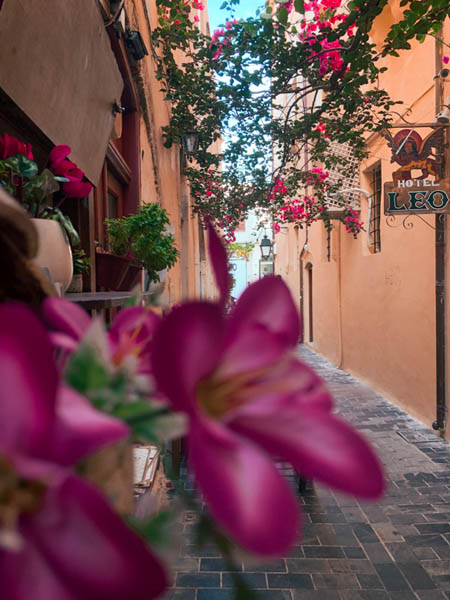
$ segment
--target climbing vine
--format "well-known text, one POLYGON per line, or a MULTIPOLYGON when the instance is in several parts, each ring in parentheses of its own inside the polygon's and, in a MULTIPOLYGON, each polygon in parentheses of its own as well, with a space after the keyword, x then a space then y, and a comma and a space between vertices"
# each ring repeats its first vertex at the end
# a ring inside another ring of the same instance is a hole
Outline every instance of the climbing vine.
POLYGON ((381 131, 393 122, 392 108, 396 103, 379 85, 379 76, 385 69, 380 60, 387 55, 398 56, 399 50, 408 50, 413 39, 423 40, 427 34, 436 34, 450 10, 447 0, 400 0, 404 15, 389 31, 381 48, 376 46, 368 36, 374 21, 387 6, 389 0, 311 0, 280 0, 259 10, 253 18, 237 21, 232 13, 239 0, 225 0, 222 5, 230 15, 224 26, 208 36, 201 33, 197 24, 203 5, 195 0, 158 0, 159 25, 153 32, 154 55, 157 61, 157 76, 172 107, 172 119, 164 131, 167 147, 180 142, 183 131, 195 130, 200 133, 199 153, 187 165, 186 174, 190 181, 195 211, 230 233, 254 208, 271 212, 275 225, 292 221, 301 227, 327 216, 327 199, 333 198, 346 207, 349 201, 339 193, 343 186, 338 173, 347 173, 366 156, 365 138, 368 132, 381 131), (221 152, 214 152, 214 144, 223 139, 221 152))

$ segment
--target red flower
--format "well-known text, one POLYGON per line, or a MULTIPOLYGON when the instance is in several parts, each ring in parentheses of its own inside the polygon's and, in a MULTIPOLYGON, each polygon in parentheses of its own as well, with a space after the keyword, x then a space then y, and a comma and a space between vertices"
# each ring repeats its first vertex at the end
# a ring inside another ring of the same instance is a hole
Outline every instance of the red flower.
POLYGON ((49 156, 49 169, 56 175, 67 178, 70 181, 62 183, 62 190, 68 198, 84 198, 89 194, 93 186, 88 182, 83 181, 84 173, 79 169, 75 163, 67 159, 71 151, 70 147, 66 145, 58 145, 53 148, 49 156))
POLYGON ((21 154, 25 155, 29 160, 33 160, 33 156, 32 151, 31 144, 26 144, 4 132, 3 139, 0 135, 0 159, 4 160, 5 159, 21 154))

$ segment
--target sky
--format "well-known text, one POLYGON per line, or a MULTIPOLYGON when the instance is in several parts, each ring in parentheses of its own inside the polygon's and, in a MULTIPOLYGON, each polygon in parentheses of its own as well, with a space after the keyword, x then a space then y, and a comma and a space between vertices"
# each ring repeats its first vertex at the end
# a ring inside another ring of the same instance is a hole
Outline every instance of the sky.
MULTIPOLYGON (((227 10, 219 10, 224 0, 208 0, 208 6, 210 21, 210 26, 211 32, 222 24, 223 24, 230 14, 227 10)), ((265 4, 263 0, 240 0, 240 4, 235 9, 235 18, 247 18, 255 15, 257 8, 265 4)))

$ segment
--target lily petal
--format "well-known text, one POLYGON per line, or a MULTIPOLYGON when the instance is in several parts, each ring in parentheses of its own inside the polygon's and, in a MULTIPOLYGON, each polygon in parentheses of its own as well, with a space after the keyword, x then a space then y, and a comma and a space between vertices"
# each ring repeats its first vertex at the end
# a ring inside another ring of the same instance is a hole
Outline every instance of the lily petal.
POLYGON ((57 419, 53 441, 51 460, 58 464, 65 465, 72 465, 82 458, 106 445, 122 440, 129 435, 129 429, 123 422, 97 410, 77 392, 66 386, 62 386, 58 394, 57 409, 57 419))
POLYGON ((80 340, 90 326, 91 320, 88 314, 81 308, 74 303, 61 298, 51 297, 43 301, 42 310, 43 317, 46 323, 51 330, 66 334, 73 339, 80 340))
POLYGON ((223 368, 228 376, 240 373, 247 369, 243 362, 245 355, 251 351, 252 356, 247 358, 246 362, 251 359, 252 369, 263 368, 279 359, 289 350, 297 344, 300 333, 300 322, 298 313, 286 284, 278 277, 266 277, 249 285, 239 298, 229 320, 229 324, 223 368), (250 350, 252 338, 257 345, 258 336, 261 340, 258 353, 250 350), (265 331, 266 341, 262 342, 265 331))
POLYGON ((286 410, 291 412, 294 410, 301 411, 308 409, 323 410, 327 412, 331 411, 334 403, 331 394, 322 380, 308 365, 293 357, 283 361, 278 365, 263 372, 259 378, 257 377, 252 381, 236 395, 236 407, 226 415, 226 421, 232 421, 241 417, 254 417, 271 419, 273 415, 286 410))
POLYGON ((379 498, 383 492, 384 486, 383 472, 378 459, 366 440, 348 424, 335 415, 324 410, 308 408, 300 410, 294 405, 290 408, 285 405, 282 411, 274 404, 275 409, 270 417, 266 414, 261 416, 241 413, 228 425, 236 432, 250 439, 270 453, 290 462, 297 471, 308 478, 320 480, 333 487, 364 498, 379 498))
POLYGON ((153 344, 157 351, 153 352, 152 357, 153 373, 159 388, 171 401, 174 408, 192 413, 196 410, 195 399, 195 393, 198 382, 212 372, 218 362, 222 349, 224 324, 220 308, 216 304, 205 302, 191 302, 173 310, 162 322, 155 334, 153 344))
POLYGON ((230 290, 230 277, 228 269, 228 260, 226 251, 223 243, 216 232, 209 219, 206 224, 208 232, 208 249, 214 272, 216 282, 220 295, 220 302, 223 306, 227 302, 230 290))
POLYGON ((39 321, 27 307, 17 304, 5 304, 0 306, 0 441, 2 448, 15 452, 24 452, 39 456, 45 451, 48 443, 48 435, 54 423, 55 400, 58 381, 58 374, 54 363, 52 347, 46 332, 39 321))
POLYGON ((279 276, 267 276, 248 286, 239 298, 233 311, 230 321, 230 336, 235 335, 248 324, 258 324, 274 334, 281 336, 289 346, 295 346, 298 342, 301 330, 298 312, 288 287, 279 276))
POLYGON ((49 333, 49 337, 53 346, 57 349, 59 349, 65 352, 70 353, 74 351, 78 348, 79 342, 72 337, 63 333, 49 333))
POLYGON ((60 581, 54 572, 38 550, 31 544, 26 544, 22 551, 0 551, 0 579, 3 589, 8 591, 8 599, 13 600, 48 600, 52 599, 65 600, 79 600, 76 594, 60 581))
POLYGON ((115 318, 113 323, 109 331, 110 338, 115 341, 119 341, 123 334, 131 335, 136 334, 135 339, 137 343, 142 342, 150 343, 157 326, 161 323, 161 319, 157 314, 142 307, 136 306, 121 310, 115 318))
POLYGON ((264 369, 278 360, 286 351, 286 342, 278 336, 275 336, 259 325, 255 324, 249 324, 244 330, 234 337, 233 343, 229 343, 226 349, 218 371, 218 377, 223 379, 228 378, 244 373, 264 369))
POLYGON ((151 600, 161 594, 167 585, 167 578, 161 563, 150 551, 146 545, 122 520, 95 489, 78 477, 69 476, 59 485, 48 488, 44 504, 41 510, 24 521, 22 528, 25 536, 35 547, 63 585, 72 591, 75 597, 86 600, 151 600))
POLYGON ((299 533, 299 513, 297 503, 290 487, 277 470, 270 457, 250 442, 233 433, 214 421, 202 422, 196 419, 191 425, 189 437, 189 459, 197 481, 212 514, 218 522, 241 546, 260 555, 279 556, 286 552, 295 541, 299 533))

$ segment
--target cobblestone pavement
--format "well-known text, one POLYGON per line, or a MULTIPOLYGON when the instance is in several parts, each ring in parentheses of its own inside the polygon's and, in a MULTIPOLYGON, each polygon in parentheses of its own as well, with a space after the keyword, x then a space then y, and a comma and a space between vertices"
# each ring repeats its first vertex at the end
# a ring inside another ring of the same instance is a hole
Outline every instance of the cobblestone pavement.
MULTIPOLYGON (((450 446, 432 432, 346 373, 335 368, 322 358, 303 348, 302 355, 324 378, 337 401, 338 411, 372 441, 386 467, 389 482, 385 497, 376 503, 362 502, 315 485, 299 497, 304 516, 304 529, 302 539, 289 556, 280 557, 268 564, 238 563, 236 567, 261 600, 450 600, 450 446)), ((233 600, 234 594, 230 587, 232 576, 214 546, 206 546, 200 550, 192 544, 193 513, 185 512, 182 525, 184 543, 180 559, 175 566, 174 587, 163 600, 233 600)), ((294 474, 285 466, 286 474, 293 480, 294 474)))

